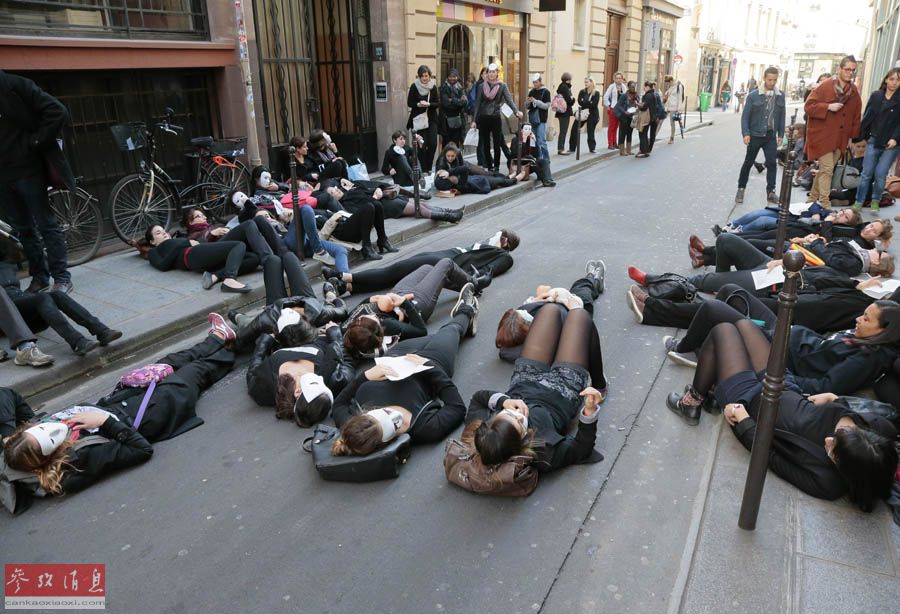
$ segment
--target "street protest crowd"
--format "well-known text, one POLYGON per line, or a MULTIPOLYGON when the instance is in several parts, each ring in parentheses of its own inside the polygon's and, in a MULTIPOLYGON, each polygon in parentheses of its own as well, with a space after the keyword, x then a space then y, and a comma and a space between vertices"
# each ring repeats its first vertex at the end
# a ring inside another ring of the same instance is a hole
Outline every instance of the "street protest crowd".
MULTIPOLYGON (((459 344, 478 333, 480 302, 489 298, 492 279, 511 269, 520 240, 513 228, 502 228, 482 242, 420 253, 380 268, 351 272, 349 250, 370 261, 396 251, 384 230, 384 218, 415 216, 458 224, 463 213, 429 204, 434 199, 501 189, 536 176, 539 186, 554 187, 546 138, 549 112, 558 119, 558 155, 580 148, 581 126, 587 127, 589 152, 594 152, 601 103, 609 116, 608 148, 630 156, 633 130, 639 131, 639 158, 649 157, 664 119, 669 118, 671 145, 684 103, 684 87, 668 76, 663 84, 626 82, 620 73, 602 96, 590 77, 576 96, 568 72, 552 96, 538 73, 521 111, 492 63, 467 87, 453 69, 439 87, 429 67, 421 66, 408 92, 408 129, 395 132, 378 181, 342 157, 327 133, 321 130, 292 139, 297 186, 262 166, 253 170, 253 194, 236 191, 228 197, 238 213, 224 225, 210 224, 200 209, 184 211, 183 233, 152 225, 135 247, 156 269, 199 272, 203 289, 249 293, 239 275, 263 267, 267 303, 259 313, 208 314, 209 334, 201 342, 123 375, 114 391, 95 402, 38 413, 12 388, 0 388, 0 498, 10 512, 21 513, 36 497, 77 492, 110 473, 151 460, 154 443, 177 436, 203 423, 194 411, 198 397, 231 370, 240 354, 248 354, 246 386, 252 401, 312 432, 307 444, 319 474, 330 480, 367 481, 396 477, 412 445, 442 442, 463 425, 459 439, 447 441, 444 468, 448 481, 473 493, 526 496, 536 488, 540 473, 604 460, 595 447, 599 409, 609 393, 592 305, 605 288, 606 264, 589 260, 568 287, 542 282, 521 304, 510 304, 495 330, 500 359, 513 363, 507 390, 480 390, 465 404, 452 378, 459 344), (437 329, 427 326, 443 289, 458 294, 448 323, 437 329), (323 262, 322 293, 315 292, 297 251, 323 262), (505 141, 503 118, 519 119, 511 144, 505 141), (465 145, 476 147, 476 163, 463 159, 465 145)), ((884 195, 900 134, 900 113, 895 112, 900 70, 892 68, 864 108, 853 78, 857 62, 848 55, 837 74, 821 81, 804 102, 805 123, 789 122, 776 68, 766 69, 762 84, 738 95, 746 156, 738 175, 737 203, 741 204, 760 149, 764 152, 768 206, 714 227, 714 243, 693 235, 688 240, 691 267, 716 269, 687 277, 629 267, 628 305, 639 323, 685 329, 684 336, 663 338, 669 358, 696 369, 692 384, 666 401, 670 410, 694 426, 704 411, 722 415, 744 447, 751 448, 776 315, 774 297, 783 279, 781 261, 773 257, 780 201, 776 188, 779 148, 785 165, 801 156, 811 182, 805 202, 791 205, 785 249, 800 251, 806 260, 788 351, 788 368, 769 465, 775 473, 813 496, 834 499, 845 496, 866 512, 881 498, 898 507, 896 431, 900 423, 900 284, 894 283, 890 219, 861 220, 863 206, 877 212, 893 198, 884 195), (855 186, 845 181, 853 164, 846 151, 855 143, 862 153, 855 186), (848 200, 846 210, 831 207, 836 200, 848 200)), ((38 350, 29 325, 52 326, 79 355, 121 338, 68 296, 72 286, 51 220, 42 215, 43 158, 66 116, 64 107, 28 80, 0 73, 22 106, 0 115, 0 132, 15 145, 16 156, 0 152, 0 169, 16 168, 0 178, 2 207, 25 246, 33 281, 21 293, 13 264, 0 297, 0 322, 19 364, 46 368, 53 360, 38 350), (65 317, 86 328, 96 340, 83 337, 65 317), (40 232, 48 249, 29 247, 40 232)))

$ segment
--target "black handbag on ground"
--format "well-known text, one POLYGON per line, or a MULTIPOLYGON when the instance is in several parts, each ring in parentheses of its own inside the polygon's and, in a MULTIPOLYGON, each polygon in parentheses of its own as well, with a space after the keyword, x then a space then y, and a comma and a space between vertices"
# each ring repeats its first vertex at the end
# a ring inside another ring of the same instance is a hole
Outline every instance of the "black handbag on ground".
POLYGON ((320 476, 325 480, 363 483, 399 477, 400 467, 405 464, 411 453, 411 437, 406 433, 401 434, 387 445, 365 456, 333 456, 331 452, 332 445, 340 435, 340 429, 330 425, 320 424, 315 427, 313 436, 304 441, 303 446, 305 450, 312 453, 314 464, 320 476))
POLYGON ((650 297, 661 299, 666 299, 678 302, 692 302, 698 290, 684 277, 680 275, 672 273, 666 273, 661 275, 647 275, 645 284, 650 297))

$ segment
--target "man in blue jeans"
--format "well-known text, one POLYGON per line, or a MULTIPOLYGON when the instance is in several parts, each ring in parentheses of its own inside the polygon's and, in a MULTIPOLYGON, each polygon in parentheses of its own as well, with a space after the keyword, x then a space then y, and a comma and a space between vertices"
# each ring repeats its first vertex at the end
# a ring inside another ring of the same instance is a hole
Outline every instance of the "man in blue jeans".
POLYGON ((746 146, 746 156, 740 171, 735 202, 742 203, 751 168, 760 149, 762 149, 766 160, 767 178, 767 202, 775 204, 780 202, 775 190, 777 168, 776 159, 778 141, 784 136, 785 122, 785 96, 776 86, 779 70, 774 67, 769 67, 765 70, 763 87, 749 92, 741 118, 743 141, 746 146))
POLYGON ((69 190, 74 190, 74 178, 61 152, 57 139, 69 121, 69 114, 63 104, 42 90, 32 80, 0 71, 0 150, 0 210, 3 216, 15 229, 23 245, 32 279, 26 292, 40 292, 49 288, 51 274, 54 282, 52 290, 67 293, 72 291, 71 277, 67 267, 67 251, 64 237, 47 198, 48 170, 63 180, 69 190))

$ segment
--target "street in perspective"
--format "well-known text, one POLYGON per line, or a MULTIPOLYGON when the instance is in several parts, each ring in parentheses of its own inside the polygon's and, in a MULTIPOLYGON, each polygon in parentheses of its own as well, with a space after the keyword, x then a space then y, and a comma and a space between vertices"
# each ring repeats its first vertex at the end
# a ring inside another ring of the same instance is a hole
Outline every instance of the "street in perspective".
POLYGON ((900 0, 737 1, 727 0, 451 0, 162 2, 0 2, 0 402, 0 529, 5 609, 133 612, 792 613, 895 611, 900 600, 900 293, 892 238, 900 193, 900 0))

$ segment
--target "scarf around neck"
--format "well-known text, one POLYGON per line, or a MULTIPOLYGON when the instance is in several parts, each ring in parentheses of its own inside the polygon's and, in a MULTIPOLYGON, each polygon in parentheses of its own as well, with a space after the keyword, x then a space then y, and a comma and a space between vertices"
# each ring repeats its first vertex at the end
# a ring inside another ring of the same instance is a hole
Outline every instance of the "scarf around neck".
POLYGON ((431 91, 434 87, 435 82, 433 79, 428 82, 428 84, 424 84, 417 78, 414 83, 419 94, 423 96, 429 96, 431 91))
POLYGON ((492 87, 486 79, 482 85, 482 91, 485 98, 490 100, 494 99, 497 95, 500 89, 501 81, 496 81, 492 87))

